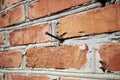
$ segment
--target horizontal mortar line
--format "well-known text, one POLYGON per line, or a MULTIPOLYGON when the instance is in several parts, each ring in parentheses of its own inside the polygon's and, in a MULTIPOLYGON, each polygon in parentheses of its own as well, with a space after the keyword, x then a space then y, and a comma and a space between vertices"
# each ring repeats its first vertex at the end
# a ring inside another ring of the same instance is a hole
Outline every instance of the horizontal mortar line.
POLYGON ((24 46, 19 46, 11 47, 13 46, 9 47, 6 47, 0 48, 1 53, 2 51, 5 52, 3 51, 14 50, 19 50, 17 49, 21 50, 26 48, 28 46, 26 46, 22 45, 24 46))
MULTIPOLYGON (((90 45, 88 44, 97 44, 104 43, 102 44, 107 43, 111 43, 112 42, 111 38, 112 39, 117 42, 119 42, 120 38, 119 40, 120 36, 120 35, 116 35, 120 33, 120 31, 116 31, 118 32, 114 32, 110 34, 106 33, 98 34, 97 35, 83 36, 81 37, 68 39, 63 42, 63 46, 66 45, 75 45, 86 44, 90 45)), ((18 46, 8 46, 0 48, 0 52, 1 51, 7 50, 5 51, 10 50, 25 49, 27 48, 40 47, 54 46, 58 46, 59 44, 59 42, 58 41, 54 41, 54 42, 41 43, 35 44, 22 45, 18 46)))
POLYGON ((31 3, 28 5, 30 5, 38 1, 39 0, 29 0, 27 1, 31 3))
POLYGON ((89 39, 83 40, 77 39, 79 40, 72 39, 66 40, 62 43, 65 45, 71 45, 84 44, 94 44, 107 43, 111 43, 112 41, 108 39, 110 38, 97 38, 97 40, 95 39, 89 39))
POLYGON ((17 50, 21 49, 19 50, 23 49, 37 47, 41 47, 54 46, 58 46, 59 44, 59 42, 49 42, 47 43, 34 44, 31 44, 18 46, 12 46, 0 48, 0 51, 4 51, 13 50, 17 50))
MULTIPOLYGON (((100 35, 104 35, 103 34, 99 34, 99 35, 96 35, 100 37, 95 38, 97 37, 94 38, 94 36, 86 36, 84 40, 84 37, 74 38, 69 39, 64 41, 62 45, 64 46, 67 45, 75 45, 88 44, 88 45, 91 44, 98 44, 102 43, 102 44, 106 43, 110 43, 113 41, 110 39, 115 39, 113 38, 117 39, 119 39, 114 41, 119 42, 119 40, 120 36, 118 36, 116 37, 115 35, 111 37, 108 37, 112 34, 102 37, 100 35)), ((54 46, 58 46, 59 44, 59 42, 57 41, 53 42, 42 43, 34 44, 23 45, 17 46, 12 46, 4 47, 0 48, 0 51, 4 51, 5 49, 5 51, 12 50, 18 50, 29 48, 27 49, 32 48, 37 47, 35 48, 40 47, 45 47, 54 46)))
POLYGON ((97 3, 99 2, 87 5, 81 7, 81 6, 75 9, 69 10, 65 12, 57 14, 50 16, 49 16, 39 19, 32 21, 24 22, 24 23, 13 26, 11 26, 7 28, 1 28, 0 31, 2 31, 7 30, 7 31, 16 29, 20 29, 21 26, 21 28, 25 28, 25 27, 30 25, 31 27, 32 24, 41 23, 48 21, 50 21, 50 22, 58 19, 65 16, 70 15, 75 13, 82 12, 92 9, 98 8, 101 7, 101 3, 97 3))
POLYGON ((96 74, 88 73, 90 74, 86 73, 77 73, 73 72, 75 73, 69 72, 65 72, 51 71, 41 71, 27 70, 2 70, 1 68, 0 73, 16 73, 20 74, 18 73, 25 74, 27 73, 28 74, 32 73, 30 74, 35 74, 46 75, 59 76, 71 77, 84 78, 88 78, 101 79, 109 79, 120 80, 120 75, 112 74, 96 74))

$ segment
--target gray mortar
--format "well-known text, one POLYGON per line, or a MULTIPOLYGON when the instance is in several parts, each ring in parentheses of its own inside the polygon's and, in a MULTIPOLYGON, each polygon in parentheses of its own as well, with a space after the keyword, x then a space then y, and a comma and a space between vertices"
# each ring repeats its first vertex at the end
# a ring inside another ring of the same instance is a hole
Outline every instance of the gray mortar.
POLYGON ((116 74, 99 74, 85 73, 76 73, 64 72, 50 71, 45 71, 39 70, 41 71, 36 70, 38 71, 34 70, 7 70, 3 69, 5 70, 1 69, 0 68, 0 73, 18 73, 31 74, 29 73, 35 74, 46 75, 59 76, 69 77, 82 78, 89 78, 96 79, 100 79, 104 80, 102 79, 115 80, 120 80, 120 76, 116 74))

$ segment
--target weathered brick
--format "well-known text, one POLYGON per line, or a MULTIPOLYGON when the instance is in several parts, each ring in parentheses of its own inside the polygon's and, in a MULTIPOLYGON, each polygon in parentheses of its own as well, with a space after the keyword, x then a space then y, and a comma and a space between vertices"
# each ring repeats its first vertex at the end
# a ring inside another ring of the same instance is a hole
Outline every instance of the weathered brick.
POLYGON ((20 51, 11 51, 7 52, 0 52, 0 67, 10 67, 11 68, 16 67, 20 67, 22 62, 22 52, 20 51))
POLYGON ((9 26, 10 25, 17 24, 23 22, 25 19, 24 10, 24 6, 22 5, 23 6, 18 6, 18 7, 11 9, 13 10, 8 11, 8 13, 0 14, 0 24, 1 22, 0 28, 9 26))
POLYGON ((65 33, 67 33, 63 36, 62 36, 63 38, 72 37, 84 36, 85 35, 95 34, 107 32, 120 31, 120 15, 119 17, 120 11, 120 4, 114 4, 116 5, 111 5, 106 7, 94 9, 80 13, 75 14, 64 17, 59 20, 59 22, 58 27, 56 31, 58 35, 59 36, 65 33))
POLYGON ((120 2, 118 7, 117 5, 117 12, 118 10, 117 14, 117 18, 118 22, 117 26, 120 26, 120 2))
POLYGON ((0 0, 0 10, 2 10, 2 0, 0 0))
POLYGON ((101 59, 106 65, 107 69, 111 71, 120 71, 120 43, 112 43, 108 44, 104 44, 99 48, 99 52, 101 59))
POLYGON ((0 47, 4 44, 3 35, 4 34, 0 32, 0 47))
POLYGON ((2 76, 0 74, 0 80, 2 80, 2 76))
POLYGON ((42 75, 31 75, 29 78, 29 80, 51 80, 50 77, 42 75))
POLYGON ((31 75, 19 74, 7 74, 7 80, 17 80, 15 79, 20 80, 49 80, 51 79, 47 76, 41 75, 31 75))
POLYGON ((86 46, 85 50, 80 50, 80 47, 78 46, 62 46, 54 47, 38 48, 32 48, 27 50, 27 66, 29 67, 44 68, 49 68, 64 69, 71 68, 75 68, 79 69, 80 68, 84 65, 85 65, 85 64, 87 60, 86 55, 88 50, 87 45, 86 46))
POLYGON ((23 0, 6 0, 5 2, 5 6, 8 7, 12 5, 21 1, 23 0))
POLYGON ((82 79, 75 78, 71 78, 65 77, 61 77, 60 80, 80 80, 82 79))
POLYGON ((18 30, 14 30, 14 31, 10 33, 9 38, 10 44, 13 46, 27 44, 40 43, 44 42, 48 42, 50 39, 50 37, 46 35, 45 34, 46 30, 48 33, 50 30, 50 26, 47 22, 46 24, 36 25, 37 26, 32 26, 22 29, 18 30))
POLYGON ((38 2, 31 5, 29 9, 29 16, 30 20, 32 20, 38 18, 43 17, 47 15, 51 15, 50 14, 58 12, 69 8, 75 6, 86 3, 87 2, 92 1, 90 0, 51 0, 53 1, 49 0, 39 0, 38 2))
POLYGON ((28 75, 22 74, 24 75, 20 74, 22 75, 18 74, 7 74, 7 77, 6 75, 7 80, 17 80, 15 79, 20 80, 29 80, 27 76, 28 75))

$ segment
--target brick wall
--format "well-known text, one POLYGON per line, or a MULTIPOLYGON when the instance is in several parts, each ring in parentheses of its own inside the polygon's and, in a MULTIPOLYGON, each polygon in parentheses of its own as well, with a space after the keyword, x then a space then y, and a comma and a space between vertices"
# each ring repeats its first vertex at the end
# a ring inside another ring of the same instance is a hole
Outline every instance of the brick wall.
POLYGON ((120 80, 120 0, 0 0, 0 80, 120 80))

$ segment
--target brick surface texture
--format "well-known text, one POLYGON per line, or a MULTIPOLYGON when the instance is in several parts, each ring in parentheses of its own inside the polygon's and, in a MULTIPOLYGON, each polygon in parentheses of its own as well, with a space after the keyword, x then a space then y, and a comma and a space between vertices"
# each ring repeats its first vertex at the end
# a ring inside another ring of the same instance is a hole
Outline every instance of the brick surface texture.
POLYGON ((2 76, 0 76, 0 80, 2 80, 2 76))
POLYGON ((7 74, 7 80, 17 80, 15 79, 20 80, 28 80, 28 78, 24 73, 24 75, 12 74, 7 74))
POLYGON ((27 51, 27 66, 30 67, 45 68, 56 68, 60 69, 73 68, 81 68, 84 64, 85 66, 86 60, 87 62, 86 56, 88 49, 86 48, 85 50, 81 50, 80 51, 79 46, 58 46, 60 47, 55 47, 39 48, 32 48, 27 51))
POLYGON ((7 52, 0 52, 0 67, 10 67, 11 68, 16 67, 20 67, 22 62, 22 52, 20 51, 11 51, 7 52))
POLYGON ((6 0, 5 2, 5 6, 8 7, 12 5, 21 1, 23 0, 6 0))
POLYGON ((51 80, 50 77, 41 75, 31 75, 29 78, 29 80, 51 80))
POLYGON ((17 80, 15 79, 20 80, 51 80, 48 76, 40 75, 31 75, 19 74, 7 74, 7 80, 17 80))
POLYGON ((110 44, 106 44, 102 45, 99 49, 99 53, 101 57, 101 61, 102 59, 103 63, 104 61, 107 66, 107 69, 111 71, 120 71, 120 43, 112 43, 110 44))
POLYGON ((75 78, 71 78, 65 77, 61 77, 60 80, 80 80, 82 79, 75 78))
POLYGON ((9 40, 11 45, 13 46, 25 44, 38 43, 44 42, 48 42, 50 39, 51 38, 47 35, 45 35, 45 32, 49 32, 50 30, 50 25, 46 23, 47 24, 44 24, 33 26, 28 27, 24 29, 16 30, 14 30, 14 31, 10 33, 9 40))
POLYGON ((49 15, 53 13, 58 12, 71 7, 74 6, 75 6, 86 3, 87 2, 92 1, 90 0, 51 0, 53 1, 49 0, 37 0, 39 1, 35 3, 30 6, 29 11, 29 17, 31 20, 46 16, 47 15, 49 15))
POLYGON ((0 0, 0 10, 2 10, 2 0, 0 0))
POLYGON ((0 33, 0 47, 4 44, 3 35, 3 33, 0 33))
POLYGON ((24 6, 19 6, 15 8, 14 8, 6 13, 2 14, 0 14, 0 24, 1 22, 0 28, 9 26, 10 25, 17 24, 23 22, 25 20, 24 11, 24 6))
POLYGON ((120 0, 0 0, 0 80, 120 80, 120 0))
POLYGON ((119 17, 120 11, 120 4, 115 4, 117 5, 113 5, 102 8, 95 9, 88 11, 76 14, 71 15, 66 17, 61 18, 59 21, 58 29, 56 30, 58 35, 59 36, 65 33, 67 33, 63 36, 61 36, 65 38, 70 37, 82 36, 86 35, 95 34, 107 32, 120 31, 120 15, 119 17))

